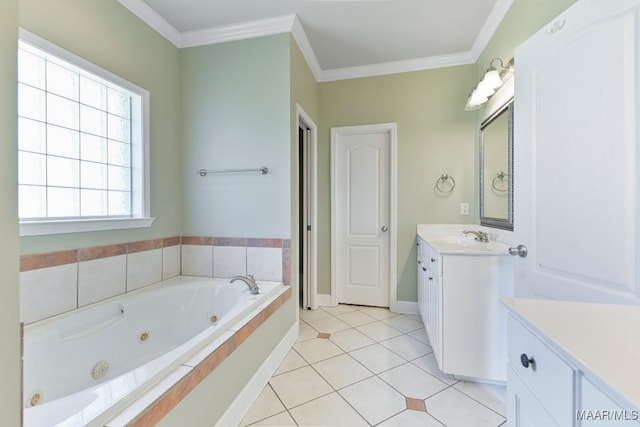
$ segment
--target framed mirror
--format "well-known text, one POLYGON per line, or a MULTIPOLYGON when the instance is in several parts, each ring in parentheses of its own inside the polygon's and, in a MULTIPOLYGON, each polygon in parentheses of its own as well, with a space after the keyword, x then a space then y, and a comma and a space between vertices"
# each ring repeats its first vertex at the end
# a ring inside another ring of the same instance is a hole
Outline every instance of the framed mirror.
POLYGON ((513 97, 508 102, 498 109, 481 123, 480 132, 480 223, 485 226, 509 230, 513 230, 513 97))

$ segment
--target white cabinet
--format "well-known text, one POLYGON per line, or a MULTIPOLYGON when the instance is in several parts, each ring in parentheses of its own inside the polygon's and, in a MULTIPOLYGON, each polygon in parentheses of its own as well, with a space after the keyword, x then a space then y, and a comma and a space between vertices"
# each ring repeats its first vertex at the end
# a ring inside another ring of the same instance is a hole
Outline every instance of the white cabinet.
POLYGON ((439 367, 443 372, 467 378, 500 381, 506 381, 505 310, 499 305, 499 297, 509 295, 502 292, 510 287, 512 278, 511 258, 506 256, 450 253, 438 249, 422 238, 418 236, 418 300, 419 310, 439 367))
POLYGON ((638 383, 640 370, 633 368, 640 354, 637 326, 629 327, 627 331, 620 331, 620 320, 637 321, 640 317, 640 309, 636 307, 575 303, 526 299, 507 299, 505 304, 509 311, 507 318, 508 333, 507 338, 508 370, 507 391, 507 417, 509 426, 557 426, 561 427, 614 426, 640 426, 640 408, 632 400, 639 401, 638 383))

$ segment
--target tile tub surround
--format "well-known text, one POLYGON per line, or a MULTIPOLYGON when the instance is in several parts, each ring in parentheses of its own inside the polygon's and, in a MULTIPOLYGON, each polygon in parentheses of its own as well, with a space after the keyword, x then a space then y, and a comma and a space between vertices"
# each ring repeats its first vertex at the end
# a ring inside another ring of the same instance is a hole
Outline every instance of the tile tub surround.
POLYGON ((174 237, 38 254, 22 255, 20 262, 20 287, 21 321, 27 324, 153 284, 182 274, 207 277, 227 277, 238 275, 254 274, 257 280, 280 281, 290 285, 290 239, 221 238, 213 237, 174 237))
POLYGON ((300 310, 299 338, 241 422, 241 426, 341 425, 358 426, 445 426, 449 427, 502 426, 506 424, 505 387, 461 381, 438 370, 427 336, 418 316, 396 314, 385 309, 346 305, 323 307, 313 311, 300 310))
POLYGON ((250 274, 254 276, 256 280, 275 281, 281 281, 286 285, 290 285, 290 272, 291 268, 290 253, 290 240, 273 238, 264 239, 250 238, 216 237, 207 237, 187 236, 182 238, 182 261, 181 270, 183 275, 189 275, 207 277, 227 277, 250 274))

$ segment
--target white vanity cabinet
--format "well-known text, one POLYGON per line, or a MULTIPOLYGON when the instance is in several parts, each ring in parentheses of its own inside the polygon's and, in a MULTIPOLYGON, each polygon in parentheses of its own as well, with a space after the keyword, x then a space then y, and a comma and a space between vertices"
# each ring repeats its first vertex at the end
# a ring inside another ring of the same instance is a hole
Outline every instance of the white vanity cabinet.
POLYGON ((608 426, 640 426, 640 307, 525 299, 505 299, 505 305, 509 311, 507 321, 508 362, 507 417, 509 426, 608 426), (629 325, 624 329, 620 328, 621 324, 629 325))
POLYGON ((419 312, 421 316, 437 362, 439 366, 442 366, 443 357, 442 350, 442 285, 441 256, 434 248, 429 245, 422 239, 418 237, 418 296, 419 312))
POLYGON ((440 245, 436 242, 418 236, 418 300, 419 310, 439 367, 443 372, 467 378, 506 382, 506 369, 505 314, 499 303, 500 296, 510 296, 505 290, 511 287, 512 274, 510 257, 490 252, 457 247, 448 243, 440 245))

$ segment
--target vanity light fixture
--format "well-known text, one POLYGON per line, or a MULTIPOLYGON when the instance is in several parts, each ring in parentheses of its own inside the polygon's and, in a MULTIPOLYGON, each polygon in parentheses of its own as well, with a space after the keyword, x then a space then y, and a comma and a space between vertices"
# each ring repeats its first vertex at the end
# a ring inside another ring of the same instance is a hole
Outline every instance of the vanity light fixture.
POLYGON ((513 72, 513 58, 505 65, 500 58, 495 58, 490 61, 490 65, 483 77, 476 85, 469 95, 466 103, 465 110, 470 111, 475 110, 480 108, 510 76, 513 72), (493 64, 499 61, 499 71, 493 64))

